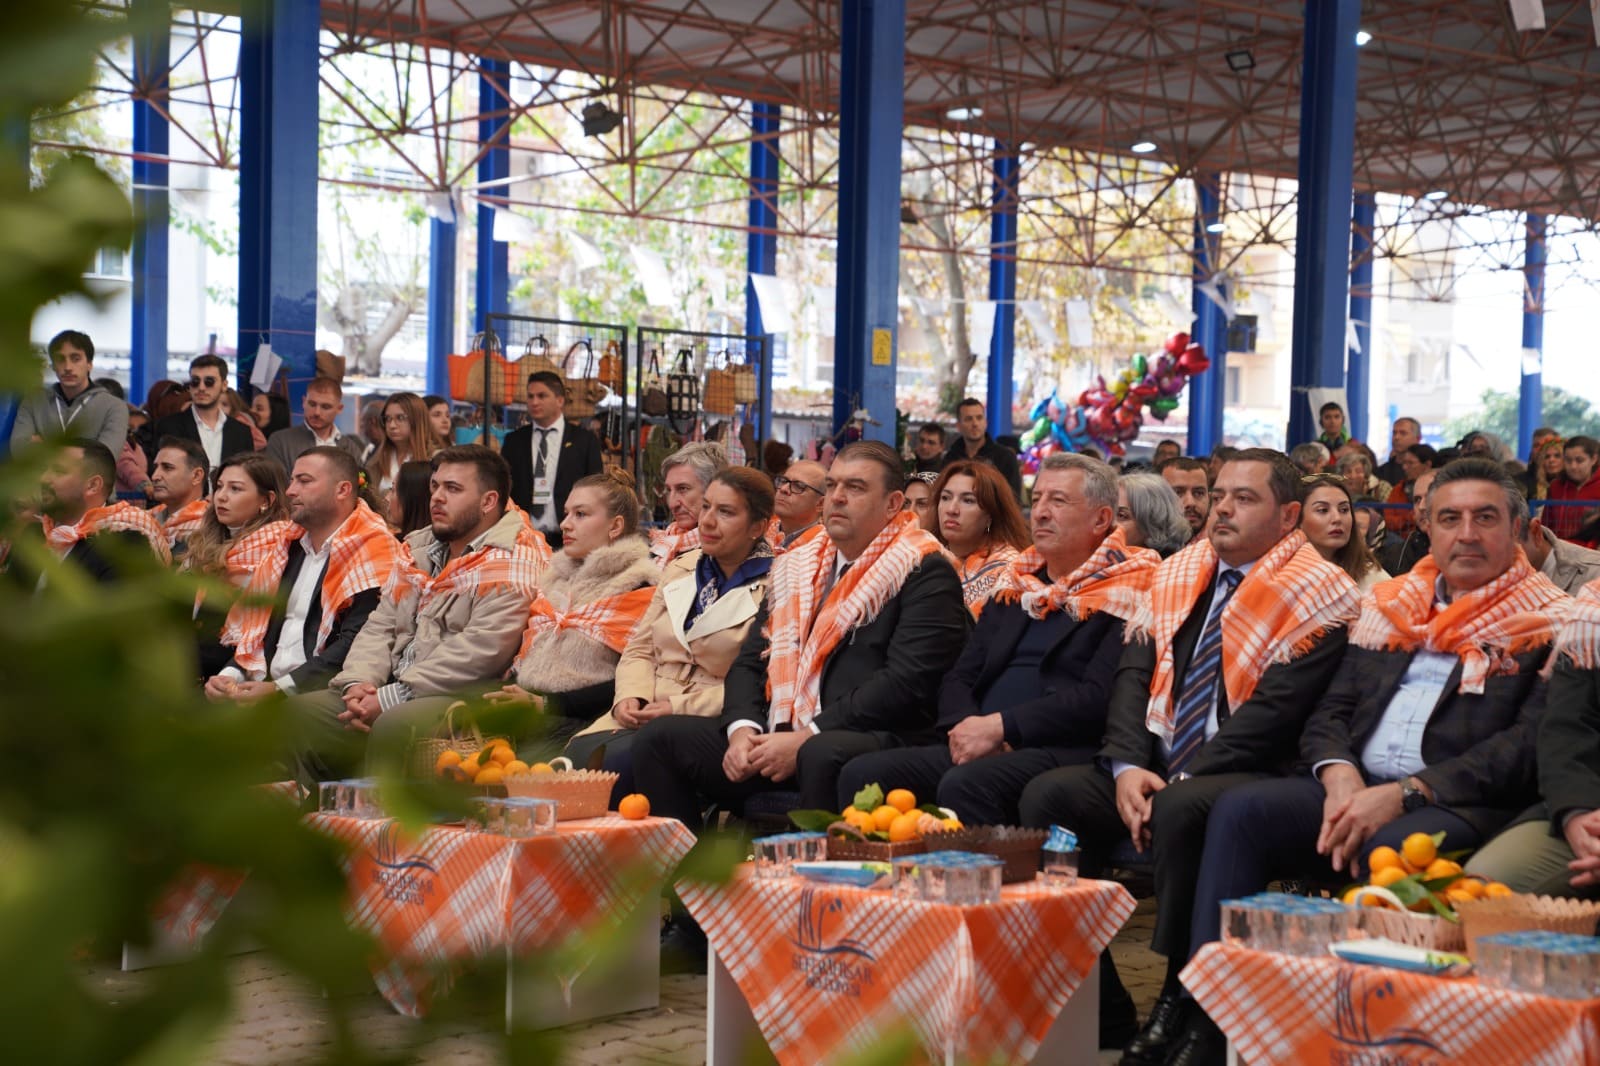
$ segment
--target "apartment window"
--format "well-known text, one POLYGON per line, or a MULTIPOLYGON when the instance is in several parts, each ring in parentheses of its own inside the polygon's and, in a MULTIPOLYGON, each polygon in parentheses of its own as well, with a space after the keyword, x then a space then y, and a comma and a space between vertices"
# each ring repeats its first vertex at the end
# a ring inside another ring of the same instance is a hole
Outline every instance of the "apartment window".
POLYGON ((89 272, 97 276, 122 278, 128 276, 127 260, 129 255, 124 248, 107 247, 99 250, 89 272))
POLYGON ((1422 382, 1423 378, 1424 361, 1422 355, 1419 351, 1413 350, 1407 353, 1406 368, 1406 381, 1410 384, 1417 384, 1422 382))
POLYGON ((1239 406, 1243 405, 1242 368, 1229 365, 1226 369, 1225 390, 1225 405, 1230 406, 1239 406))

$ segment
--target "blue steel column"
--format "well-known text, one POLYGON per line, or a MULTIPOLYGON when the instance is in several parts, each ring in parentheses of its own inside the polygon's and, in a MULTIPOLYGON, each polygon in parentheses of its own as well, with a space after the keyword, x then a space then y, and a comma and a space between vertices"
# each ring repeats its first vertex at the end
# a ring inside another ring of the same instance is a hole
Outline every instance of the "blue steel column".
MULTIPOLYGON (((781 112, 779 106, 752 101, 750 119, 752 138, 750 144, 747 249, 747 271, 752 274, 773 275, 776 271, 777 233, 777 202, 780 160, 777 141, 781 112)), ((760 405, 755 431, 758 441, 770 435, 774 357, 772 335, 766 331, 754 285, 747 277, 745 335, 765 338, 765 345, 761 367, 760 405)))
POLYGON ((291 410, 299 411, 307 382, 315 375, 314 339, 317 304, 317 224, 319 50, 320 12, 317 0, 261 0, 244 6, 239 60, 241 95, 240 235, 237 374, 241 388, 247 384, 259 344, 267 343, 287 365, 291 410))
POLYGON ((904 119, 905 0, 846 0, 841 9, 840 147, 833 424, 842 425, 849 417, 857 399, 881 425, 864 427, 865 437, 893 444, 896 425, 895 386, 902 127, 904 119))
POLYGON ((434 216, 430 223, 430 255, 427 303, 427 351, 426 380, 428 393, 449 397, 448 357, 455 342, 456 292, 456 201, 453 193, 449 218, 434 216))
MULTIPOLYGON (((1522 348, 1542 353, 1546 252, 1546 217, 1540 214, 1529 213, 1526 217, 1526 239, 1524 263, 1525 292, 1522 325, 1522 348)), ((1542 369, 1533 373, 1523 373, 1520 380, 1518 419, 1518 455, 1528 457, 1531 463, 1532 433, 1542 420, 1542 369)))
POLYGON ((993 145, 993 207, 991 221, 989 298, 996 306, 988 366, 987 413, 990 436, 994 437, 1014 433, 1013 417, 1016 296, 1017 214, 1020 170, 1019 157, 998 140, 993 145))
MULTIPOLYGON (((478 182, 498 181, 509 177, 509 61, 483 58, 479 62, 479 142, 486 147, 478 164, 478 182)), ((508 243, 493 239, 494 210, 480 199, 477 215, 475 303, 473 320, 475 329, 484 329, 487 314, 505 314, 508 310, 508 243)), ((506 196, 505 186, 491 186, 486 192, 492 199, 506 196)))
POLYGON ((167 377, 169 254, 169 165, 163 161, 169 154, 169 126, 167 118, 170 54, 170 21, 166 16, 166 0, 158 5, 151 0, 135 0, 132 10, 134 21, 146 27, 133 40, 134 83, 132 180, 135 227, 131 251, 132 297, 131 361, 129 395, 133 402, 141 403, 151 385, 167 377))
POLYGON ((1196 209, 1193 230, 1193 272, 1191 308, 1195 316, 1190 338, 1204 347, 1212 366, 1188 382, 1188 430, 1186 455, 1207 456, 1223 439, 1225 398, 1227 326, 1222 310, 1198 288, 1212 278, 1219 262, 1220 234, 1208 232, 1208 227, 1220 220, 1220 176, 1213 172, 1195 175, 1196 209))
POLYGON ((1344 385, 1353 176, 1357 50, 1356 42, 1361 0, 1306 0, 1298 170, 1298 190, 1290 410, 1287 447, 1314 439, 1321 430, 1307 402, 1306 389, 1344 385))
POLYGON ((1371 338, 1373 264, 1372 249, 1376 202, 1374 193, 1358 193, 1354 198, 1351 255, 1349 310, 1360 352, 1349 350, 1347 358, 1347 415, 1351 437, 1367 441, 1373 356, 1371 338))

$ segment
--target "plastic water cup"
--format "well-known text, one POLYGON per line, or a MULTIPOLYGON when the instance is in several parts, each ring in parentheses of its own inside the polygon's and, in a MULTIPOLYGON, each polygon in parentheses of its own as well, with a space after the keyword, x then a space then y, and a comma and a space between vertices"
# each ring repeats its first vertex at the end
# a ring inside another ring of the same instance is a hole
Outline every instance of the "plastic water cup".
POLYGON ((794 852, 789 834, 774 835, 754 840, 755 872, 757 877, 763 879, 778 879, 790 877, 793 873, 794 852))
POLYGON ((1254 948, 1252 921, 1254 907, 1247 900, 1238 899, 1223 901, 1220 906, 1220 919, 1221 937, 1224 943, 1245 948, 1254 948))
POLYGON ((319 812, 329 814, 339 814, 340 790, 345 783, 341 780, 320 782, 319 788, 319 799, 318 808, 319 812))
POLYGON ((789 835, 794 839, 795 851, 795 863, 811 863, 825 861, 827 857, 827 837, 825 833, 817 832, 800 832, 789 835))
POLYGON ((1542 938, 1526 937, 1512 948, 1510 963, 1510 983, 1512 988, 1518 991, 1534 994, 1544 994, 1546 981, 1545 954, 1542 938))
POLYGON ((550 834, 556 832, 558 803, 554 800, 534 797, 517 797, 502 801, 503 835, 518 839, 550 834))
POLYGON ((920 865, 922 856, 896 858, 892 864, 892 891, 896 899, 906 902, 920 902, 923 898, 923 891, 920 865))
POLYGON ((975 904, 993 904, 1000 902, 1005 861, 996 856, 980 855, 974 867, 976 878, 975 904))
POLYGON ((1080 852, 1076 835, 1070 830, 1060 826, 1052 826, 1041 852, 1041 878, 1047 887, 1059 890, 1072 887, 1077 883, 1080 865, 1080 852))

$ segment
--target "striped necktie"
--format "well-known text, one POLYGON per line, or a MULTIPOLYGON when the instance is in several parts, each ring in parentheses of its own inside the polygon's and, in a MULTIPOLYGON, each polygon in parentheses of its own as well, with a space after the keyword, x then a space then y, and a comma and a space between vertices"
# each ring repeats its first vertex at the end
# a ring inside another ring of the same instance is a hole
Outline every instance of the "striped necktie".
POLYGON ((1186 765, 1206 740, 1206 724, 1216 699, 1216 687, 1220 677, 1222 661, 1222 614, 1242 578, 1239 570, 1226 570, 1220 576, 1212 608, 1189 662, 1175 718, 1172 748, 1168 763, 1169 780, 1183 773, 1186 765))

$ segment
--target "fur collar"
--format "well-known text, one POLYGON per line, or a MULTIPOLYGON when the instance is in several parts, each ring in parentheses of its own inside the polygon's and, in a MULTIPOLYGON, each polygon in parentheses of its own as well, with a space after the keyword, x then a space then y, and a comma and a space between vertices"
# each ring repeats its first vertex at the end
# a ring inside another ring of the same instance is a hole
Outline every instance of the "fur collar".
POLYGON ((563 551, 554 555, 544 586, 545 594, 563 609, 573 603, 586 603, 602 597, 657 584, 662 572, 651 561, 648 543, 638 537, 624 537, 610 545, 592 552, 581 561, 571 558, 563 551))

